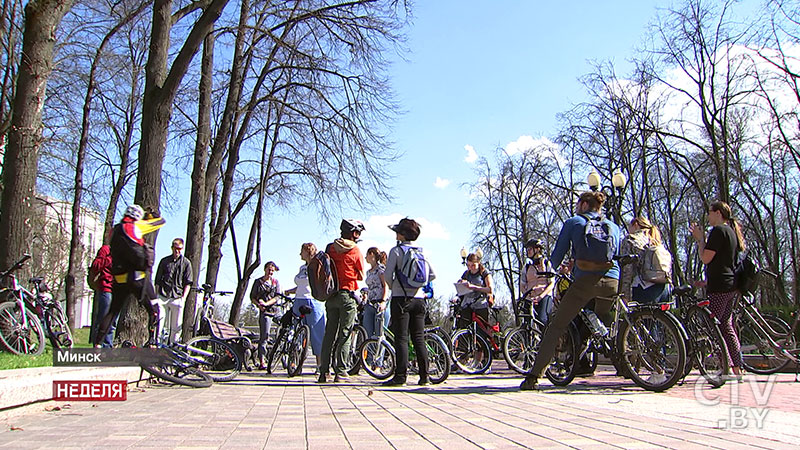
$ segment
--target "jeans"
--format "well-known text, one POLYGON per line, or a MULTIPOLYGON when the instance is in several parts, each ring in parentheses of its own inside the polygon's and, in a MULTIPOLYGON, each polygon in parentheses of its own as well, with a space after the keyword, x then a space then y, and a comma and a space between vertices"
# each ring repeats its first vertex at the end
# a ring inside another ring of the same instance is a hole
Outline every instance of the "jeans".
POLYGON ((336 374, 346 375, 345 364, 349 357, 350 342, 357 311, 357 302, 350 291, 342 290, 335 294, 325 302, 326 312, 326 320, 325 333, 322 344, 320 368, 320 374, 327 374, 331 366, 331 357, 334 357, 333 369, 336 374))
POLYGON ((145 279, 122 283, 112 283, 112 299, 109 311, 100 321, 99 327, 94 339, 94 345, 100 345, 101 337, 107 334, 116 320, 126 301, 139 301, 146 309, 149 317, 148 332, 151 341, 155 338, 154 333, 156 324, 154 320, 156 313, 156 308, 149 299, 152 289, 152 285, 148 286, 149 280, 145 279))
POLYGON ((573 282, 556 308, 544 332, 539 351, 536 356, 533 367, 527 378, 538 379, 553 359, 558 341, 565 332, 571 321, 579 314, 581 310, 590 300, 595 299, 595 305, 594 310, 604 323, 609 323, 609 315, 613 302, 605 298, 610 299, 616 294, 619 280, 598 275, 584 275, 573 282), (594 297, 605 297, 602 300, 594 297))
MULTIPOLYGON (((93 343, 98 332, 102 319, 110 312, 112 297, 112 292, 95 291, 94 295, 93 306, 92 323, 90 337, 90 342, 93 343)), ((103 348, 111 348, 113 345, 113 339, 116 326, 116 318, 113 319, 106 335, 100 341, 103 348)))
POLYGON ((177 337, 181 330, 183 319, 184 300, 181 298, 171 298, 159 295, 158 299, 154 301, 159 310, 159 330, 160 336, 166 336, 164 344, 170 344, 176 342, 177 337))
POLYGON ((426 304, 424 299, 400 297, 393 297, 391 301, 392 315, 391 329, 394 334, 394 345, 396 356, 396 367, 394 379, 405 381, 407 376, 408 360, 408 350, 409 332, 413 343, 419 369, 420 381, 428 381, 428 355, 424 339, 426 304))
POLYGON ((553 299, 551 295, 547 295, 539 300, 538 304, 534 306, 534 309, 536 318, 544 324, 547 324, 553 309, 553 299))
POLYGON ((643 304, 665 303, 669 301, 669 295, 670 293, 669 284, 655 284, 645 289, 639 286, 634 286, 632 289, 632 299, 636 302, 643 304))
POLYGON ((259 311, 259 338, 257 348, 258 348, 257 353, 260 364, 264 361, 267 353, 267 346, 270 332, 272 325, 272 316, 263 311, 259 311))
POLYGON ((391 314, 391 302, 387 302, 386 307, 383 312, 383 321, 380 325, 377 322, 378 309, 368 303, 364 306, 362 322, 361 322, 367 333, 367 337, 373 337, 377 335, 380 330, 380 327, 389 327, 391 314))

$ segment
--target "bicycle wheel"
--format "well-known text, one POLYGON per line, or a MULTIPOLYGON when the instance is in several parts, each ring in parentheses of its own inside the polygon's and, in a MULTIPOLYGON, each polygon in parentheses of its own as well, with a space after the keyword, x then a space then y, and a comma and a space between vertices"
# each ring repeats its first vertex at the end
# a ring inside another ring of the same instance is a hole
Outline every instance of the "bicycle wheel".
POLYGON ((142 366, 143 369, 157 378, 176 384, 197 388, 205 388, 210 387, 213 383, 212 377, 201 370, 190 367, 183 367, 178 364, 167 364, 158 366, 142 366))
POLYGON ((20 355, 30 355, 37 356, 42 354, 45 349, 45 334, 41 324, 37 316, 32 312, 26 308, 20 308, 17 301, 3 303, 0 307, 0 341, 6 349, 15 354, 20 355), (23 326, 23 313, 27 322, 27 326, 23 326))
POLYGON ((571 322, 567 329, 557 342, 553 357, 545 373, 546 377, 556 386, 566 386, 575 378, 578 361, 578 356, 579 352, 578 347, 580 341, 578 331, 574 324, 571 322))
POLYGON ((492 361, 492 357, 491 350, 488 343, 485 338, 479 334, 473 333, 471 329, 462 329, 456 331, 453 335, 452 339, 453 353, 453 359, 458 368, 465 373, 470 374, 481 374, 487 371, 491 365, 492 361))
POLYGON ((627 320, 622 322, 617 336, 616 351, 621 362, 634 382, 639 386, 647 390, 659 392, 670 388, 684 375, 686 351, 681 334, 674 322, 669 319, 661 310, 638 310, 629 315, 627 320))
POLYGON ((64 316, 62 311, 58 308, 52 306, 45 310, 44 317, 48 335, 52 346, 56 349, 65 348, 72 348, 73 344, 73 339, 71 331, 64 316))
POLYGON ((234 346, 227 342, 210 336, 199 336, 189 340, 186 344, 187 348, 185 350, 191 357, 203 361, 198 368, 206 373, 216 382, 224 382, 233 380, 241 371, 243 365, 241 356, 234 346))
POLYGON ((285 329, 281 329, 273 344, 273 345, 268 354, 266 369, 266 373, 271 374, 276 373, 279 364, 281 364, 285 357, 287 342, 287 333, 285 329))
POLYGON ((361 365, 369 375, 379 380, 384 380, 389 378, 394 374, 395 368, 395 355, 392 346, 385 340, 380 340, 377 338, 370 338, 363 343, 359 353, 361 361, 361 365))
POLYGON ((368 337, 366 330, 362 325, 356 325, 351 333, 350 344, 348 353, 349 357, 345 364, 345 371, 350 375, 357 375, 359 372, 361 367, 360 363, 361 359, 359 354, 359 350, 368 337))
POLYGON ((541 340, 541 334, 537 329, 520 328, 516 328, 509 333, 504 341, 503 350, 503 355, 509 367, 518 373, 525 375, 529 373, 532 368, 541 340))
POLYGON ((310 328, 305 324, 301 324, 296 331, 293 340, 289 344, 288 348, 287 371, 289 377, 293 377, 301 374, 304 362, 306 358, 310 332, 310 328))
POLYGON ((726 345, 718 324, 707 309, 695 306, 689 309, 686 316, 686 327, 691 339, 692 354, 694 361, 704 378, 715 388, 721 387, 725 383, 728 372, 728 353, 726 345))
MULTIPOLYGON (((756 374, 771 374, 781 371, 789 364, 790 360, 771 346, 769 337, 744 314, 736 320, 737 332, 741 344, 742 362, 745 369, 756 374)), ((780 336, 772 339, 784 348, 796 348, 795 339, 790 334, 790 329, 788 324, 780 318, 770 315, 762 315, 767 325, 780 336)), ((761 328, 765 328, 764 323, 761 328)))
POLYGON ((451 368, 449 350, 445 342, 436 333, 426 333, 425 338, 425 344, 428 355, 428 377, 432 384, 439 384, 445 381, 449 376, 451 368))

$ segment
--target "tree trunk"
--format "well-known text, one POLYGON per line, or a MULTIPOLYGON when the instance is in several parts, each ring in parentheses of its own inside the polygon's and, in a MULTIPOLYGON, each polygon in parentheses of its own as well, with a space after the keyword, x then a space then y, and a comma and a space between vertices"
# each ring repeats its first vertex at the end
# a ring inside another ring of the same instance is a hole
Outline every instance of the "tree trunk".
MULTIPOLYGON (((197 138, 194 155, 194 164, 191 176, 192 182, 188 215, 186 237, 186 256, 190 261, 194 270, 193 286, 197 286, 200 275, 204 238, 204 227, 209 196, 208 187, 205 182, 211 129, 210 119, 211 113, 211 94, 213 87, 213 55, 215 40, 214 34, 210 33, 206 38, 204 43, 201 67, 201 77, 199 87, 198 118, 197 138)), ((197 290, 192 290, 187 297, 184 309, 182 336, 189 337, 194 323, 196 304, 197 290)))
POLYGON ((42 131, 41 116, 45 99, 46 83, 52 69, 52 55, 55 42, 55 32, 63 16, 72 7, 72 0, 32 0, 25 6, 25 27, 21 60, 18 75, 10 129, 3 164, 3 187, 0 220, 0 240, 6 245, 0 246, 0 267, 7 268, 29 248, 29 238, 31 229, 30 218, 38 168, 38 159, 42 131))

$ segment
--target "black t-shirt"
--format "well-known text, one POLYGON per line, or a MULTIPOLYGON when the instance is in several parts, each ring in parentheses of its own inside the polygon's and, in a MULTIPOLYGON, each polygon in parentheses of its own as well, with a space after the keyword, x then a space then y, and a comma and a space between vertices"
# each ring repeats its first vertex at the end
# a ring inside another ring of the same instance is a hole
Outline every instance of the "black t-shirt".
POLYGON ((735 290, 734 277, 734 271, 735 257, 738 245, 738 240, 734 230, 727 223, 713 227, 706 242, 705 248, 716 252, 715 257, 706 265, 707 292, 729 292, 735 290))

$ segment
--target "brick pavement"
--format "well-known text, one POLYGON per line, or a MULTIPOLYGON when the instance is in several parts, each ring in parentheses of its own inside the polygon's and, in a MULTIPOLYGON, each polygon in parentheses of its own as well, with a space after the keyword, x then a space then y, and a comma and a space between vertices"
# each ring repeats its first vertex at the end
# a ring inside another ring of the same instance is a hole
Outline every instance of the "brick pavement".
MULTIPOLYGON (((17 449, 40 448, 210 448, 279 448, 283 449, 398 448, 582 448, 664 448, 771 449, 796 448, 800 438, 800 413, 796 404, 800 387, 792 375, 780 375, 763 401, 758 393, 767 383, 759 381, 757 395, 733 395, 730 386, 717 390, 698 390, 707 398, 720 397, 719 405, 703 405, 695 399, 695 386, 690 382, 661 394, 646 392, 604 370, 593 378, 579 379, 567 388, 546 387, 540 392, 518 392, 520 378, 503 369, 503 362, 490 375, 473 377, 454 375, 444 385, 422 388, 412 385, 402 388, 383 388, 366 376, 357 376, 347 385, 316 385, 310 372, 291 380, 282 375, 266 377, 263 373, 243 374, 232 383, 214 385, 207 390, 165 386, 150 386, 130 392, 126 402, 56 404, 51 402, 30 407, 25 413, 5 418, 5 429, 0 432, 0 447, 17 449), (720 425, 722 420, 729 420, 731 407, 759 407, 758 413, 767 412, 760 428, 750 415, 743 429, 731 429, 720 425), (55 405, 66 407, 58 411, 45 411, 55 405)), ((748 383, 742 384, 738 392, 749 392, 748 383)))

